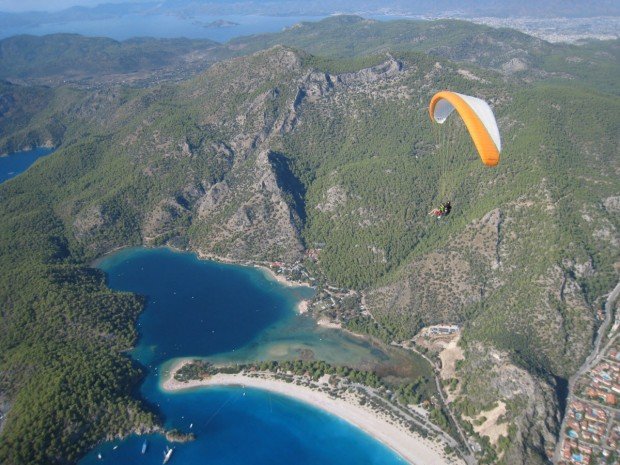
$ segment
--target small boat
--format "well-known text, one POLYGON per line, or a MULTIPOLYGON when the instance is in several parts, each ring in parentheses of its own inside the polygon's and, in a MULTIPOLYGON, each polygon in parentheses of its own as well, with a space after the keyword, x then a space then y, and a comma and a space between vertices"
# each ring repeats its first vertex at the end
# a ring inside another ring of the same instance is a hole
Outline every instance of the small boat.
POLYGON ((100 453, 98 453, 97 457, 100 461, 102 458, 102 454, 100 453))
POLYGON ((141 450, 141 454, 145 454, 145 453, 147 449, 147 441, 146 439, 143 443, 141 450))
POLYGON ((170 459, 172 455, 174 448, 166 447, 164 454, 163 464, 166 464, 170 459))
POLYGON ((115 445, 113 448, 113 450, 116 450, 118 447, 118 445, 115 445))

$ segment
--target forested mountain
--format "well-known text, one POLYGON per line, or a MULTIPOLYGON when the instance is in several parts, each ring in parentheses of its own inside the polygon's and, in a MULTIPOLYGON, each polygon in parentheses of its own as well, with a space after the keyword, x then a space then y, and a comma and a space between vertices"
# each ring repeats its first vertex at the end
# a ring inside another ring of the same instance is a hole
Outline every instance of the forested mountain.
POLYGON ((153 428, 156 420, 130 394, 141 374, 122 353, 135 341, 134 323, 142 302, 134 296, 109 292, 100 273, 87 266, 92 259, 113 248, 128 245, 173 243, 214 257, 296 261, 307 248, 319 248, 319 268, 329 284, 363 290, 372 319, 361 314, 349 323, 351 328, 380 331, 389 340, 409 340, 421 326, 440 322, 463 324, 464 359, 460 364, 456 408, 470 417, 497 401, 505 402, 510 442, 489 448, 485 461, 509 463, 543 463, 554 444, 559 415, 555 381, 571 375, 589 351, 603 295, 618 281, 620 188, 618 158, 620 115, 617 64, 603 58, 617 52, 617 43, 559 47, 517 33, 454 22, 376 24, 353 18, 340 18, 271 35, 223 45, 231 54, 286 42, 311 52, 279 46, 217 63, 190 79, 139 88, 114 85, 91 89, 5 84, 0 88, 0 153, 47 142, 59 149, 21 176, 0 185, 0 309, 0 391, 10 406, 0 445, 0 462, 10 464, 71 462, 102 437, 153 428), (444 87, 489 100, 497 116, 504 143, 501 165, 491 170, 481 166, 467 135, 454 124, 451 157, 440 160, 438 143, 426 109, 431 95, 444 87), (455 206, 448 222, 430 220, 426 212, 448 196, 455 206), (501 65, 517 58, 529 65, 518 73, 501 65), (500 48, 476 37, 505 37, 500 48), (312 27, 332 29, 327 33, 306 33, 312 27))
POLYGON ((392 51, 419 51, 430 55, 489 68, 500 73, 524 80, 555 79, 569 81, 578 80, 598 85, 602 90, 618 93, 617 81, 613 77, 620 72, 620 41, 592 42, 581 46, 564 44, 552 44, 509 28, 493 28, 464 21, 447 20, 437 21, 379 21, 353 16, 340 15, 317 22, 302 22, 281 33, 234 39, 224 45, 240 54, 278 44, 283 44, 302 49, 314 54, 339 58, 361 56, 392 51))

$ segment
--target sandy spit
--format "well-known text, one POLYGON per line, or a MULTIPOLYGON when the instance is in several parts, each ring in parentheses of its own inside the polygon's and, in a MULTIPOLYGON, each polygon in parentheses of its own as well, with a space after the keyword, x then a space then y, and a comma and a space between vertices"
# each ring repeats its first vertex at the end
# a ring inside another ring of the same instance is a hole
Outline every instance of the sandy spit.
MULTIPOLYGON (((388 418, 378 414, 369 407, 360 405, 353 394, 346 398, 333 398, 321 391, 275 379, 263 374, 259 377, 251 377, 244 374, 217 374, 207 379, 184 382, 177 381, 171 376, 162 383, 162 389, 169 391, 173 391, 201 386, 211 386, 234 385, 263 389, 302 401, 324 410, 339 417, 361 429, 393 450, 410 463, 414 465, 448 465, 463 464, 462 460, 445 458, 442 445, 425 439, 418 435, 407 430, 401 426, 393 423, 388 418)), ((172 368, 171 373, 175 373, 185 361, 172 368)))

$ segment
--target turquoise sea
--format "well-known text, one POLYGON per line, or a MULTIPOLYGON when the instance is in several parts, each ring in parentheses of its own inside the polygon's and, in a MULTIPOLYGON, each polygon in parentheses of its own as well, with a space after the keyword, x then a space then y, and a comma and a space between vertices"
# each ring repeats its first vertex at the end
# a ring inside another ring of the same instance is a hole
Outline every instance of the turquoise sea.
POLYGON ((42 157, 50 154, 55 149, 47 148, 37 148, 35 149, 21 152, 17 152, 4 156, 0 156, 0 183, 8 180, 16 176, 29 168, 37 160, 42 157))
MULTIPOLYGON (((176 445, 170 464, 196 465, 201 464, 237 465, 246 464, 402 464, 406 462, 392 451, 360 430, 334 416, 301 402, 265 391, 238 387, 220 387, 200 388, 172 393, 163 392, 160 388, 161 377, 167 373, 167 368, 177 357, 205 357, 219 361, 273 358, 274 352, 282 358, 293 357, 302 352, 307 356, 330 355, 334 362, 380 363, 386 354, 338 331, 318 328, 309 318, 297 315, 293 308, 299 300, 312 295, 313 289, 284 287, 258 269, 199 260, 195 255, 160 249, 135 248, 121 251, 102 260, 97 266, 107 272, 110 288, 135 292, 147 296, 147 306, 139 320, 140 340, 131 355, 146 367, 148 374, 140 390, 144 399, 161 413, 167 427, 197 434, 196 441, 176 445), (334 349, 343 346, 342 352, 334 349)), ((161 464, 167 442, 161 435, 143 436, 101 444, 80 461, 80 465, 103 464, 161 464), (142 456, 141 449, 145 439, 148 445, 147 452, 142 456)))

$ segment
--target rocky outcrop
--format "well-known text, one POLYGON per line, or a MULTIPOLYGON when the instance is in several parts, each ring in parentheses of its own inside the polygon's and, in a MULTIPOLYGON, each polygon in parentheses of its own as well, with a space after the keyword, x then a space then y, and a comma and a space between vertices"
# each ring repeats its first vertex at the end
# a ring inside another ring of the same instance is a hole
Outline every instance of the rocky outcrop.
POLYGON ((520 72, 525 71, 529 68, 529 65, 520 58, 513 58, 501 65, 502 71, 507 74, 512 74, 520 72))
POLYGON ((337 76, 335 78, 336 83, 348 86, 371 83, 380 80, 388 80, 403 71, 403 64, 399 61, 390 56, 389 56, 387 61, 379 65, 368 68, 352 73, 344 73, 337 76))
POLYGON ((73 223, 73 229, 75 238, 82 243, 89 243, 103 227, 110 222, 110 218, 106 216, 101 205, 96 204, 82 210, 77 214, 73 223))
POLYGON ((199 201, 197 205, 197 214, 199 220, 204 220, 209 217, 209 215, 216 211, 225 199, 230 191, 227 181, 224 180, 211 186, 205 194, 199 201))
POLYGON ((316 204, 315 208, 322 212, 333 212, 337 211, 342 204, 346 202, 347 196, 346 191, 340 185, 335 185, 326 190, 326 191, 322 202, 316 204))
POLYGON ((174 231, 176 222, 180 216, 187 212, 187 208, 182 205, 177 199, 169 198, 160 201, 151 212, 147 214, 142 227, 142 236, 147 243, 156 239, 162 235, 168 234, 174 231))
POLYGON ((0 434, 1 434, 5 424, 10 408, 10 404, 8 398, 4 393, 0 391, 0 434))
POLYGON ((606 210, 612 213, 616 213, 620 212, 620 196, 612 196, 604 199, 603 204, 606 210))

